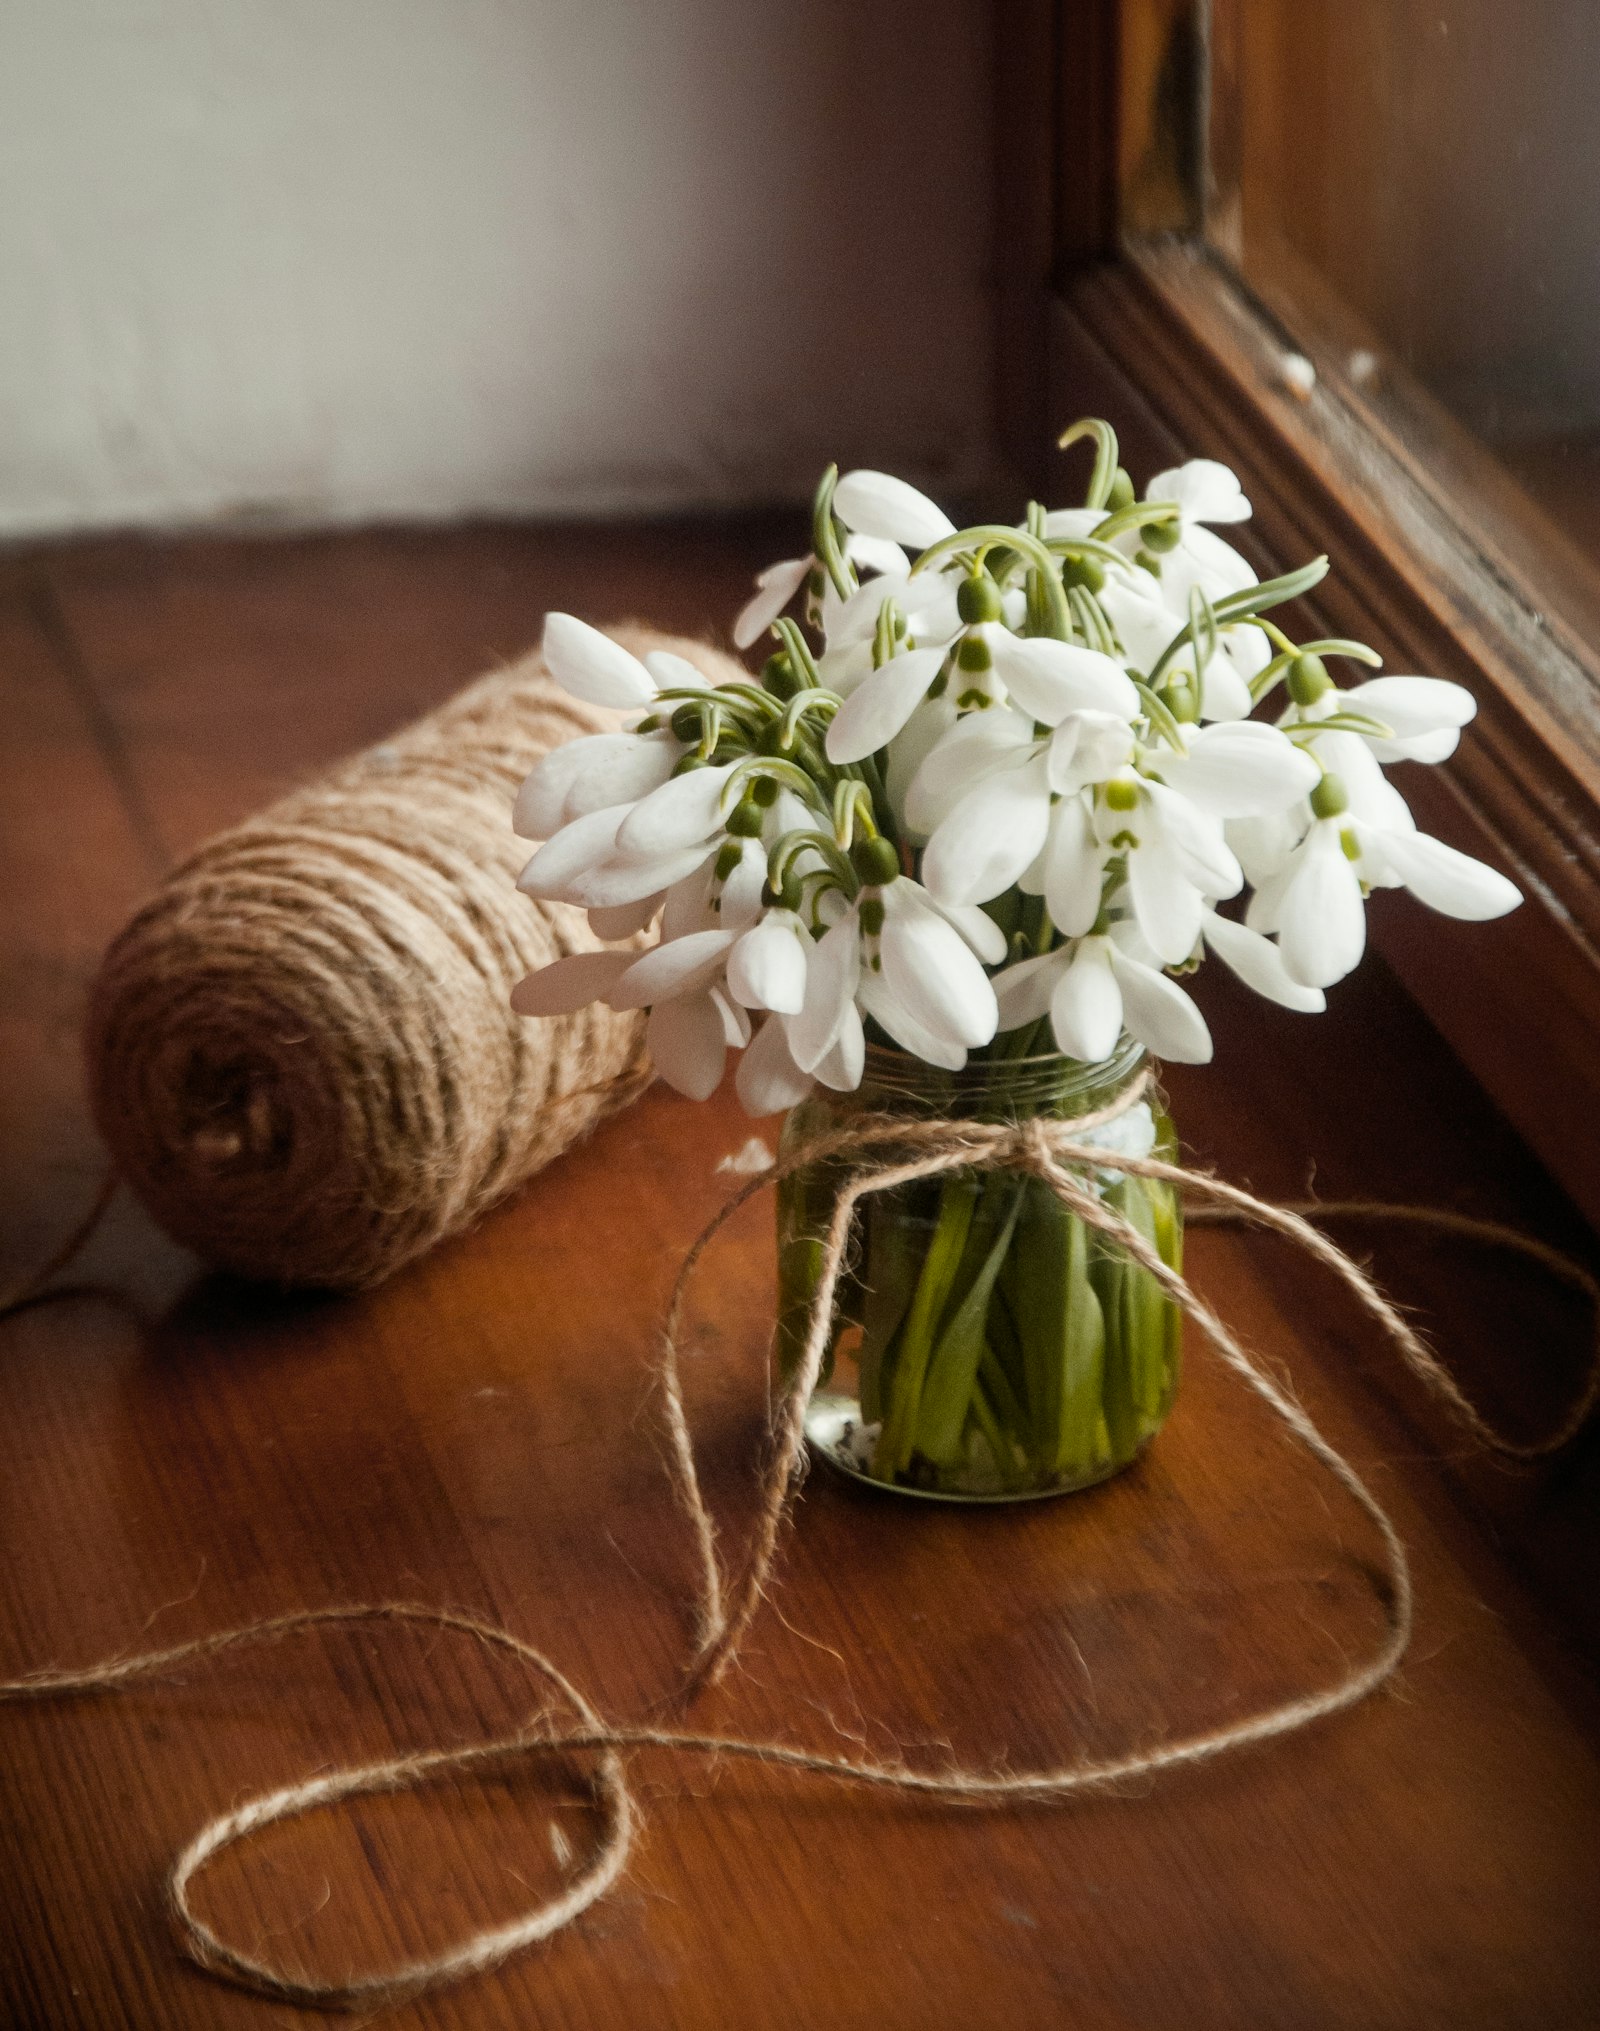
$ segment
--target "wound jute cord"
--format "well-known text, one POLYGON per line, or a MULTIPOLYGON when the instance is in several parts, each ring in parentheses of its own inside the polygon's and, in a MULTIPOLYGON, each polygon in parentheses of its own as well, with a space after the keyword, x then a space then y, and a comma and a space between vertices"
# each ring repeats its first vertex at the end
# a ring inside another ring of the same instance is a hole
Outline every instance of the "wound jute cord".
MULTIPOLYGON (((510 815, 520 781, 558 743, 616 727, 621 717, 570 697, 533 657, 484 677, 423 718, 201 845, 165 881, 108 949, 90 995, 84 1058, 93 1115, 121 1175, 168 1233, 212 1264, 259 1280, 334 1288, 368 1288, 463 1228, 649 1083, 642 1011, 615 1012, 601 1002, 535 1023, 511 1013, 511 991, 525 974, 598 944, 581 909, 519 895, 514 882, 531 849, 512 833, 510 815)), ((715 683, 747 673, 705 645, 626 624, 611 631, 635 653, 666 649, 692 661, 715 683)))
POLYGON ((1390 1517, 1352 1465, 1140 1232, 1099 1198, 1093 1174, 1108 1171, 1174 1185, 1203 1223, 1266 1227, 1290 1240, 1339 1279, 1408 1367, 1488 1447, 1524 1460, 1554 1452, 1576 1433, 1600 1397, 1600 1285, 1576 1263, 1515 1230, 1450 1212, 1355 1201, 1299 1208, 1274 1205, 1199 1171, 1085 1140, 1143 1096, 1145 1074, 1105 1109, 1068 1120, 1032 1120, 1020 1126, 864 1117, 795 1151, 730 1197, 693 1244, 678 1273, 655 1358, 673 1491, 696 1547, 695 1643, 680 1689, 685 1704, 726 1670, 763 1598, 786 1513, 804 1468, 804 1408, 821 1372, 857 1206, 869 1195, 957 1171, 1011 1171, 1039 1178, 1069 1210, 1117 1245, 1154 1277, 1221 1358, 1366 1514, 1381 1540, 1383 1635, 1365 1661, 1349 1664, 1330 1685, 1245 1718, 1154 1747, 1027 1772, 949 1764, 928 1768, 761 1739, 609 1720, 540 1649, 490 1621, 418 1602, 355 1604, 294 1613, 77 1670, 42 1670, 0 1687, 0 1700, 36 1700, 109 1691, 203 1658, 321 1628, 405 1624, 452 1632, 519 1663, 541 1688, 541 1702, 518 1730, 488 1741, 335 1769, 256 1797, 209 1822, 179 1854, 168 1881, 170 1909, 182 1947, 200 1965, 266 1998, 322 2008, 366 2008, 399 2001, 487 1970, 562 1929, 604 1894, 624 1869, 637 1819, 623 1754, 645 1748, 693 1757, 732 1758, 907 1796, 980 1806, 1053 1801, 1150 1777, 1294 1732, 1360 1702, 1395 1671, 1412 1633, 1412 1589, 1405 1549, 1390 1517), (588 1781, 597 1827, 591 1851, 556 1896, 513 1919, 399 1967, 342 1980, 298 1973, 248 1955, 216 1933, 193 1907, 194 1881, 220 1852, 271 1825, 361 1795, 417 1791, 449 1776, 586 1751, 596 1756, 588 1781), (680 1386, 678 1349, 689 1282, 707 1248, 743 1204, 801 1168, 823 1161, 849 1166, 832 1215, 802 1358, 775 1415, 757 1522, 737 1568, 726 1566, 702 1492, 680 1386), (1553 1435, 1531 1444, 1501 1437, 1361 1268, 1314 1227, 1308 1214, 1417 1226, 1520 1252, 1579 1290, 1595 1309, 1596 1353, 1579 1399, 1553 1435))

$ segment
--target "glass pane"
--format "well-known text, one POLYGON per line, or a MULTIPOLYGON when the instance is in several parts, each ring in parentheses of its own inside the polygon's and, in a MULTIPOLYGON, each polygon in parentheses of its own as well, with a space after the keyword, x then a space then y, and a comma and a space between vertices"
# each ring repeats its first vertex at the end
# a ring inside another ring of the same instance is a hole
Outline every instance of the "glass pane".
POLYGON ((1231 43, 1229 139, 1237 185, 1221 193, 1220 236, 1248 279, 1290 323, 1322 338, 1343 371, 1397 424, 1521 526, 1549 546, 1554 574, 1590 612, 1600 565, 1600 0, 1213 0, 1215 18, 1231 43))

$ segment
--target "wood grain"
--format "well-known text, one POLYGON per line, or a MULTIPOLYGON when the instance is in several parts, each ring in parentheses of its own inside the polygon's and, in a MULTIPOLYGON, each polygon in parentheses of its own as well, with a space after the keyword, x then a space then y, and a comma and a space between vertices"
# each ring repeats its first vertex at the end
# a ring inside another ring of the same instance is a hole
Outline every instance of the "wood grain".
MULTIPOLYGON (((1418 1642, 1398 1688, 1315 1734, 1125 1799, 999 1815, 895 1804, 753 1772, 639 1760, 648 1827, 624 1887, 567 1936, 488 1981, 395 2014, 428 2027, 865 2026, 1544 2026, 1598 2021, 1600 1776, 1594 1695, 1595 1447, 1543 1476, 1508 1480, 1462 1459, 1323 1285, 1269 1243, 1197 1234, 1196 1278, 1376 1483, 1416 1555, 1418 1642)), ((81 1659, 309 1604, 399 1593, 484 1610, 543 1643, 612 1714, 638 1713, 669 1691, 683 1646, 687 1551, 670 1513, 643 1387, 649 1336, 679 1254, 728 1187, 716 1166, 750 1131, 726 1095, 701 1108, 653 1093, 471 1234, 362 1300, 283 1300, 196 1271, 122 1203, 85 1266, 139 1303, 83 1295, 0 1327, 0 1671, 81 1659)), ((546 603, 691 627, 733 610, 749 568, 784 550, 788 531, 738 526, 613 531, 488 528, 263 542, 104 543, 14 560, 0 586, 7 982, 6 1261, 12 1266, 68 1220, 94 1170, 73 1064, 71 1017, 101 942, 155 871, 152 862, 534 639, 546 603)), ((1309 1685, 1374 1634, 1364 1526, 1194 1348, 1174 1422, 1140 1469, 1094 1494, 1008 1513, 941 1513, 813 1476, 743 1670, 702 1709, 719 1726, 1012 1763, 1153 1740, 1309 1685)), ((516 1718, 527 1689, 451 1641, 328 1633, 103 1701, 0 1711, 0 2021, 21 2031, 214 2031, 293 2019, 200 1977, 175 1957, 159 1908, 163 1867, 195 1825, 236 1798, 336 1760, 475 1736, 516 1718)), ((1313 1023, 1202 984, 1223 1044, 1217 1067, 1170 1080, 1192 1152, 1265 1191, 1404 1194, 1511 1216, 1593 1252, 1577 1215, 1379 963, 1313 1023)), ((236 1936, 323 1968, 366 1967, 516 1908, 585 1837, 578 1787, 545 1773, 302 1821, 217 1867, 205 1907, 236 1936)), ((1379 1266, 1398 1295, 1436 1313, 1450 1358, 1508 1416, 1535 1422, 1573 1373, 1581 1321, 1514 1269, 1386 1246, 1379 1266)), ((688 1387, 711 1495, 730 1537, 753 1510, 773 1284, 767 1208, 739 1220, 702 1284, 688 1387)))

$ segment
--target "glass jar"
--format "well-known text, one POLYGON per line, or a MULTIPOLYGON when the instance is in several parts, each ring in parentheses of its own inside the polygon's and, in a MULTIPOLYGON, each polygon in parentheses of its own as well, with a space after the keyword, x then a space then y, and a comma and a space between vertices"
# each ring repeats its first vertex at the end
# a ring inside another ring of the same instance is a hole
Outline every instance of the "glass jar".
MULTIPOLYGON (((870 1194, 860 1202, 846 1271, 840 1276, 834 1333, 805 1420, 811 1449, 850 1473, 912 1494, 963 1501, 1003 1500, 1087 1488, 1128 1466, 1163 1423, 1172 1402, 1179 1362, 1181 1312, 1147 1270, 1065 1207, 1042 1180, 1013 1170, 963 1170, 870 1194)), ((1037 1116, 1067 1119, 1111 1104, 1144 1069, 1144 1048, 1126 1036, 1112 1059, 1091 1067, 1057 1055, 973 1061, 956 1074, 895 1050, 870 1047, 861 1087, 848 1095, 819 1089, 787 1117, 779 1157, 867 1115, 1018 1123, 1037 1116)), ((779 1364, 786 1380, 800 1362, 832 1207, 852 1161, 847 1157, 806 1165, 778 1186, 779 1364)), ((1150 1240, 1169 1267, 1181 1269, 1181 1208, 1169 1184, 1096 1169, 1092 1189, 1150 1240)), ((1085 1140, 1126 1153, 1176 1158, 1175 1133, 1154 1087, 1120 1115, 1086 1132, 1085 1140)), ((879 1143, 869 1160, 888 1163, 907 1153, 879 1143)))

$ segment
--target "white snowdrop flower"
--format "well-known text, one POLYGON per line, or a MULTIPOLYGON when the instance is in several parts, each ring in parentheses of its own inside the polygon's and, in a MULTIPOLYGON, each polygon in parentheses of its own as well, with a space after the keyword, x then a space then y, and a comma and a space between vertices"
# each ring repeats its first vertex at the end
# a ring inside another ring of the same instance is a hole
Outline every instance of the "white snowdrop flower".
POLYGON ((989 1042, 996 1032, 997 1012, 993 990, 980 962, 962 934, 917 882, 903 876, 874 891, 884 911, 877 950, 885 987, 920 1027, 951 1045, 970 1050, 989 1042))
POLYGON ((1327 988, 1351 972, 1364 954, 1366 938, 1365 907, 1360 879, 1346 845, 1346 835, 1354 835, 1339 814, 1315 818, 1279 878, 1256 892, 1246 918, 1250 928, 1277 931, 1279 948, 1290 977, 1309 987, 1327 988))
POLYGON ((1326 689, 1319 688, 1324 675, 1317 662, 1308 679, 1291 672, 1292 702, 1278 722, 1282 727, 1314 727, 1319 720, 1356 713, 1388 730, 1356 733, 1379 762, 1413 761, 1436 764, 1449 758, 1459 743, 1460 731, 1476 715, 1476 701, 1466 688, 1445 680, 1406 675, 1376 677, 1345 691, 1329 683, 1326 689), (1292 695, 1302 685, 1301 697, 1292 695))
POLYGON ((659 687, 643 663, 606 634, 566 613, 552 612, 546 615, 542 641, 542 656, 553 677, 574 696, 595 705, 623 709, 648 707, 659 687))
POLYGON ((917 489, 890 475, 867 469, 858 469, 841 476, 833 493, 833 510, 849 530, 921 551, 956 531, 947 514, 917 489))
POLYGON ((767 909, 758 922, 739 937, 728 958, 728 986, 733 999, 747 1008, 767 1010, 782 1014, 798 1014, 804 1003, 808 957, 812 941, 802 919, 790 909, 767 909))
MULTIPOLYGON (((810 554, 803 557, 783 560, 763 570, 756 579, 756 591, 736 619, 732 632, 735 645, 743 651, 759 640, 820 566, 817 558, 810 554)), ((863 534, 851 534, 843 546, 844 557, 859 571, 878 573, 891 582, 906 578, 910 563, 900 545, 863 534)))
POLYGON ((1165 784, 1129 771, 1112 778, 1101 790, 1095 816, 1096 837, 1110 852, 1126 854, 1128 895, 1139 929, 1163 964, 1179 964, 1192 954, 1200 932, 1203 904, 1238 894, 1244 876, 1224 837, 1221 823, 1165 784))
POLYGON ((995 978, 1003 1029, 1017 1029, 1048 1013, 1058 1049, 1084 1063, 1099 1063, 1112 1056, 1124 1029, 1157 1054, 1177 1062, 1208 1063, 1213 1047, 1204 1020, 1188 995, 1156 967, 1137 956, 1121 927, 1114 926, 1111 933, 1082 937, 1047 954, 1020 962, 995 978))

